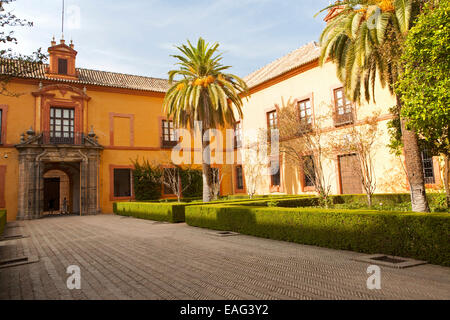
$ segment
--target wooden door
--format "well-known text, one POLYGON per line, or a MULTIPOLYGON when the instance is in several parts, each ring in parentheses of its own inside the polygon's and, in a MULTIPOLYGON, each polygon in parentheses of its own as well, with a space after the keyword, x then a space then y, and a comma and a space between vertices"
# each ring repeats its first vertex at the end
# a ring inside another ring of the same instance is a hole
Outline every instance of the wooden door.
POLYGON ((347 155, 342 155, 338 157, 340 174, 341 194, 362 194, 363 190, 360 176, 358 172, 361 168, 356 154, 351 154, 347 155))

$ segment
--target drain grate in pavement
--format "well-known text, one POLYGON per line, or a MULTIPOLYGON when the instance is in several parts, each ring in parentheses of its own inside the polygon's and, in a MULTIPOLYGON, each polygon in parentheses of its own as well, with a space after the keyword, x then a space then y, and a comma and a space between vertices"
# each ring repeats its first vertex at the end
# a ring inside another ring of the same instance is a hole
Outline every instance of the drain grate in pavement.
POLYGON ((12 267, 27 264, 34 263, 39 261, 39 258, 36 256, 29 256, 31 257, 25 256, 20 256, 12 259, 8 259, 0 260, 0 269, 12 267))
POLYGON ((239 235, 239 233, 228 231, 217 231, 219 232, 214 232, 210 233, 210 234, 220 237, 234 236, 239 235))
POLYGON ((356 258, 351 260, 369 263, 384 266, 401 269, 425 264, 429 263, 427 261, 423 261, 406 258, 386 255, 380 254, 376 254, 372 255, 367 255, 356 258))

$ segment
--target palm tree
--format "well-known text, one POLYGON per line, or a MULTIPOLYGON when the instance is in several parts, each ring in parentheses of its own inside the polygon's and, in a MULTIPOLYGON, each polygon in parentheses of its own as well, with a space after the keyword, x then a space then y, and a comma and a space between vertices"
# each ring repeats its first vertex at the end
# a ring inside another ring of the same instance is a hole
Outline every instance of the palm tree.
MULTIPOLYGON (((322 50, 320 60, 322 65, 329 59, 337 65, 337 76, 343 84, 348 97, 355 102, 360 103, 362 91, 367 101, 374 100, 375 83, 378 76, 383 87, 387 85, 392 95, 394 95, 394 87, 402 71, 400 60, 403 42, 416 16, 420 11, 420 7, 424 0, 346 0, 337 2, 322 10, 337 9, 341 11, 329 23, 322 33, 320 40, 322 50)), ((401 119, 402 125, 402 136, 406 166, 411 192, 412 210, 420 212, 428 212, 429 208, 425 192, 422 160, 416 133, 406 129, 406 119, 401 119)), ((401 109, 401 97, 396 95, 397 104, 401 109)))
MULTIPOLYGON (((242 118, 242 103, 241 95, 247 93, 247 85, 242 79, 232 74, 224 73, 230 66, 221 65, 222 55, 217 53, 218 43, 211 44, 205 43, 205 39, 199 38, 196 48, 189 42, 177 47, 181 54, 172 56, 178 60, 179 69, 169 71, 169 83, 173 86, 167 91, 164 102, 164 109, 168 116, 173 118, 174 126, 194 128, 196 120, 202 123, 202 135, 209 129, 224 127, 235 122, 235 111, 242 118), (175 81, 176 76, 179 80, 175 81)), ((203 201, 208 203, 211 199, 211 189, 212 181, 211 177, 210 154, 206 154, 205 149, 208 145, 208 137, 203 137, 202 145, 203 157, 202 165, 203 181, 203 201)))

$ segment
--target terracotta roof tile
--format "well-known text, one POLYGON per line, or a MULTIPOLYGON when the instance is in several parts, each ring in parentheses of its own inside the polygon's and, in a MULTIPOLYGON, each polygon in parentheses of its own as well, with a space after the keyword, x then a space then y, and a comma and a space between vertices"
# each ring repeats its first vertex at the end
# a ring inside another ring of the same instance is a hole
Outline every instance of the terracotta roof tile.
POLYGON ((318 59, 320 55, 320 46, 315 42, 311 42, 306 45, 299 48, 265 66, 250 74, 244 78, 249 88, 252 88, 258 85, 308 63, 318 59))
MULTIPOLYGON (((21 63, 20 65, 16 65, 14 68, 19 71, 21 78, 27 78, 41 80, 49 80, 66 83, 93 85, 137 90, 159 92, 164 93, 170 88, 168 80, 164 79, 140 76, 118 73, 81 68, 77 68, 78 78, 77 80, 64 79, 54 79, 56 78, 46 76, 45 70, 49 66, 44 64, 33 67, 27 67, 28 63, 21 63)), ((0 67, 0 74, 7 74, 5 64, 1 62, 0 67)))

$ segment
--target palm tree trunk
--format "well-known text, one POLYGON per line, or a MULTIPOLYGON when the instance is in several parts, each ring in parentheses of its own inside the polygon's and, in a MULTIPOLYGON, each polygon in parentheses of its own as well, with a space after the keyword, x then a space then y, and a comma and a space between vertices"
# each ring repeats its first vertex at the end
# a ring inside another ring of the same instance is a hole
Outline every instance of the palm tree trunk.
POLYGON ((209 146, 209 137, 205 137, 203 133, 202 135, 202 153, 203 157, 202 166, 203 191, 203 202, 210 202, 212 197, 212 191, 211 193, 212 188, 211 183, 212 182, 211 175, 211 156, 210 151, 205 153, 205 149, 209 146))
MULTIPOLYGON (((423 168, 421 153, 418 144, 418 137, 416 133, 406 128, 406 120, 401 117, 401 126, 403 145, 404 147, 405 163, 407 174, 410 186, 411 198, 412 211, 419 212, 430 212, 430 211, 426 195, 423 168)), ((401 100, 397 95, 397 102, 401 109, 401 100)))

